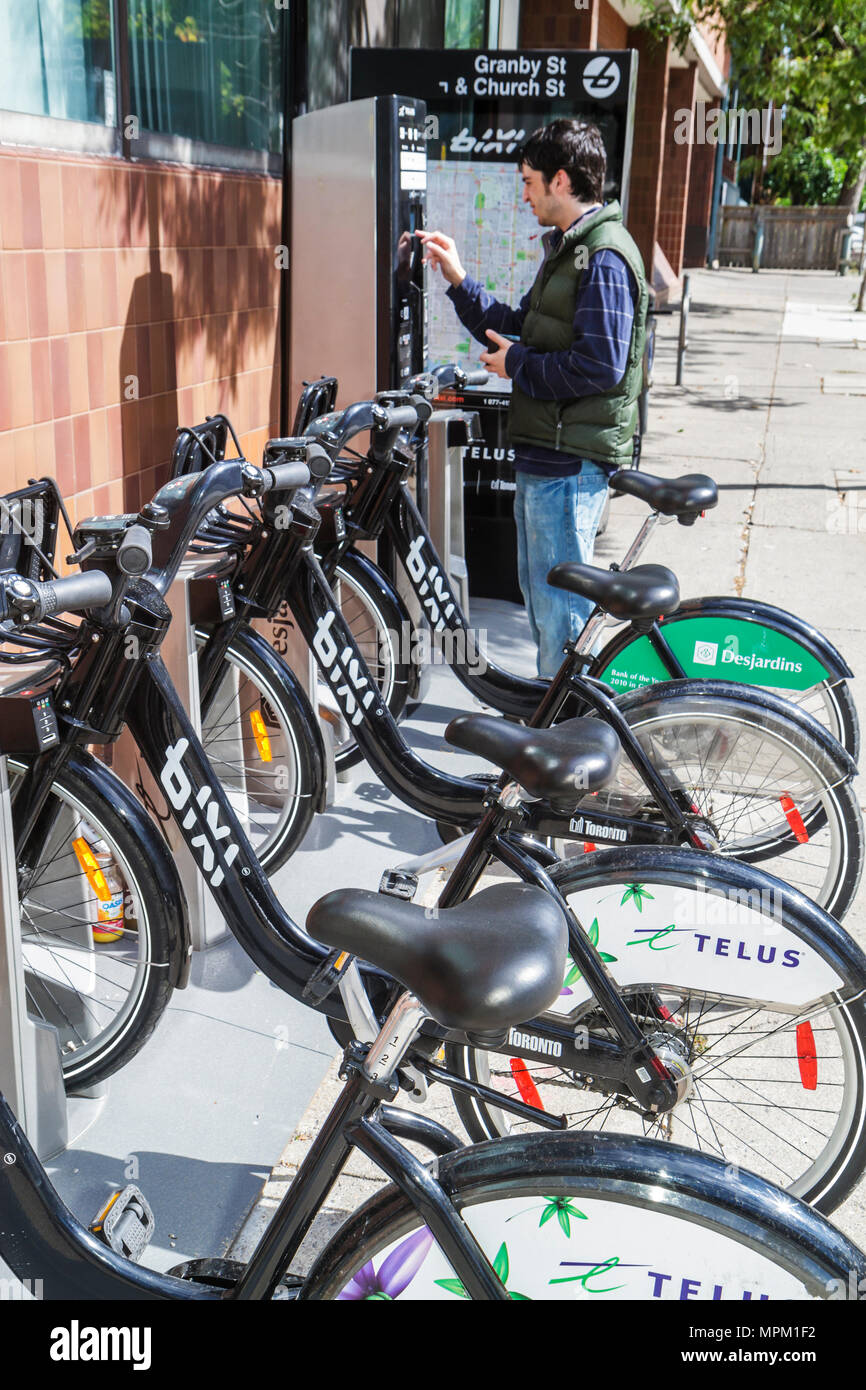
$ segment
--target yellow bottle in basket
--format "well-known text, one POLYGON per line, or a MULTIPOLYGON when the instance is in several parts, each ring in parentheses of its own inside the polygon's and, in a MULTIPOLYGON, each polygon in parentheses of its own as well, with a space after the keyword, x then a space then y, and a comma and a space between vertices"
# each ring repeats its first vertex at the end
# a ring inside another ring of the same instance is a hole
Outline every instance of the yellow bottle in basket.
POLYGON ((96 896, 96 923, 92 928, 93 940, 100 945, 117 941, 124 933, 124 911, 125 891, 123 881, 110 849, 105 841, 95 836, 88 826, 83 825, 83 833, 72 843, 75 854, 96 896))

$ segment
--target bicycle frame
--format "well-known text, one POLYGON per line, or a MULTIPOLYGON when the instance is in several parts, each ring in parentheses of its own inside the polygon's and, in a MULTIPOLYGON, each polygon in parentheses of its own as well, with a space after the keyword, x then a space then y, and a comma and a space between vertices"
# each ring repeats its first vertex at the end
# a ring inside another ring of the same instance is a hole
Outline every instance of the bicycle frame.
MULTIPOLYGON (((696 663, 695 645, 716 644, 717 651, 710 663, 723 678, 760 687, 764 671, 768 687, 776 689, 790 681, 791 695, 821 682, 853 679, 853 673, 838 651, 814 626, 780 608, 752 599, 724 596, 683 601, 676 612, 653 624, 649 630, 627 623, 591 662, 586 671, 620 692, 667 679, 709 677, 706 661, 696 663)), ((344 509, 346 536, 321 554, 323 569, 330 578, 343 555, 358 539, 373 540, 385 532, 433 633, 447 632, 461 639, 445 646, 445 660, 470 693, 511 718, 530 719, 547 686, 547 681, 521 677, 479 657, 476 641, 423 519, 406 485, 407 470, 374 469, 358 485, 344 509)), ((651 513, 618 567, 625 570, 637 561, 661 516, 651 513)), ((578 650, 585 652, 600 629, 587 627, 577 640, 578 650)))
MULTIPOLYGON (((313 547, 320 519, 313 509, 297 518, 294 528, 275 529, 268 521, 247 552, 233 580, 235 618, 217 622, 200 655, 200 680, 206 708, 225 650, 241 624, 258 617, 272 619, 286 601, 370 766, 394 795, 424 816, 460 826, 479 820, 484 812, 484 783, 454 777, 434 769, 412 752, 383 701, 331 590, 313 547)), ((599 813, 592 818, 597 838, 648 845, 705 843, 695 827, 691 804, 684 796, 671 792, 653 766, 615 704, 598 684, 576 675, 587 662, 572 643, 558 675, 549 684, 533 683, 541 695, 527 722, 534 728, 550 727, 567 701, 576 696, 581 707, 592 709, 616 729, 626 755, 653 796, 662 820, 653 822, 599 813)), ((586 840, 581 821, 538 805, 527 809, 524 829, 542 836, 586 840)))
POLYGON ((48 1299, 230 1301, 270 1299, 282 1283, 289 1296, 300 1294, 304 1281, 287 1279, 283 1275, 355 1148, 370 1157, 415 1207, 472 1298, 506 1301, 508 1294, 436 1176, 396 1139, 400 1134, 422 1144, 435 1156, 459 1149, 459 1141, 438 1123, 381 1105, 381 1098, 363 1072, 363 1051, 345 1056, 349 1079, 247 1265, 223 1288, 171 1275, 162 1275, 132 1263, 105 1246, 73 1216, 61 1201, 4 1097, 0 1094, 0 1144, 6 1157, 0 1192, 0 1253, 21 1281, 37 1280, 48 1299))

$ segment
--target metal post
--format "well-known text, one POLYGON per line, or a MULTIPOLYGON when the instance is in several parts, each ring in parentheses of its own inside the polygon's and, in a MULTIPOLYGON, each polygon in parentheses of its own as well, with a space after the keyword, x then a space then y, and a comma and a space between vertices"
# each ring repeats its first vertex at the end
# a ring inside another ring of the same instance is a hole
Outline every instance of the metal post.
POLYGON ((24 959, 14 846, 14 838, 6 757, 0 757, 0 1089, 20 1120, 40 1158, 45 1160, 62 1151, 69 1142, 66 1098, 57 1032, 50 1024, 28 1017, 24 959))
POLYGON ((676 385, 681 386, 685 353, 688 345, 688 320, 690 305, 690 275, 686 273, 683 277, 683 288, 680 312, 680 320, 676 372, 676 385))
POLYGON ((428 430, 429 525, 431 536, 447 575, 457 590, 464 613, 469 617, 469 596, 463 512, 463 451, 474 422, 476 435, 481 432, 475 412, 456 410, 436 410, 429 420, 428 430))

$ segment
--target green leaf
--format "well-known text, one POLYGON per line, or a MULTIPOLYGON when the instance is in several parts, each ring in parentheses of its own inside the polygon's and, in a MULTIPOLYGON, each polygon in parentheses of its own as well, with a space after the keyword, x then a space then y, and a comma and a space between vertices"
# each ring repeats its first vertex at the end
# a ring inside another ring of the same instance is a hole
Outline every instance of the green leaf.
POLYGON ((551 1203, 543 1211, 539 1224, 539 1229, 556 1214, 556 1208, 555 1204, 551 1203))
POLYGON ((560 1226, 566 1236, 570 1238, 571 1231, 570 1226, 570 1222, 568 1210, 564 1208, 560 1208, 557 1213, 560 1226))
POLYGON ((528 1296, 515 1292, 508 1292, 509 1299, 516 1301, 533 1301, 528 1296))
POLYGON ((564 987, 568 987, 581 977, 582 971, 572 962, 571 967, 566 976, 564 983, 564 987))
POLYGON ((593 946, 597 946, 599 938, 599 930, 598 919, 596 918, 589 929, 588 934, 589 941, 593 946))
POLYGON ((509 1276, 509 1261, 507 1248, 507 1244, 503 1242, 494 1260, 493 1265, 494 1271, 502 1283, 506 1286, 509 1276))
POLYGON ((447 1291, 465 1299, 469 1297, 462 1283, 459 1279, 438 1279, 433 1282, 447 1291))

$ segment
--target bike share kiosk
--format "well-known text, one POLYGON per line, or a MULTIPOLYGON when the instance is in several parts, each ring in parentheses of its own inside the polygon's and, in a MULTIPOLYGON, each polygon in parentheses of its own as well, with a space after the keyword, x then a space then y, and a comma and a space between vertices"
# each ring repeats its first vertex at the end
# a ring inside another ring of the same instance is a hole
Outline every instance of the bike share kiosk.
MULTIPOLYGON (((535 130, 559 117, 585 117, 600 126, 608 157, 605 200, 619 199, 627 216, 638 55, 633 51, 394 50, 355 48, 351 54, 351 96, 364 99, 396 89, 411 91, 424 101, 427 113, 427 223, 455 237, 467 272, 497 298, 515 307, 533 283, 543 252, 541 230, 522 198, 515 156, 535 130)), ((522 600, 517 580, 513 514, 514 472, 505 428, 511 383, 492 379, 484 388, 447 392, 439 401, 447 407, 479 412, 483 438, 468 441, 464 457, 464 503, 470 592, 478 596, 522 600)), ((430 277, 428 353, 431 364, 453 362, 476 368, 482 348, 460 324, 439 277, 430 277)))
MULTIPOLYGON (((399 79, 386 89, 358 100, 297 117, 292 128, 291 361, 292 402, 296 404, 305 383, 322 376, 335 377, 339 384, 338 408, 369 398, 376 392, 401 389, 427 366, 427 300, 422 246, 415 233, 426 226, 427 169, 426 112, 424 101, 392 94, 406 89, 399 79)), ((417 503, 426 517, 429 504, 426 451, 419 450, 416 468, 417 503)), ((421 617, 402 585, 401 590, 415 622, 421 617)), ((387 554, 379 561, 394 574, 387 554)))

